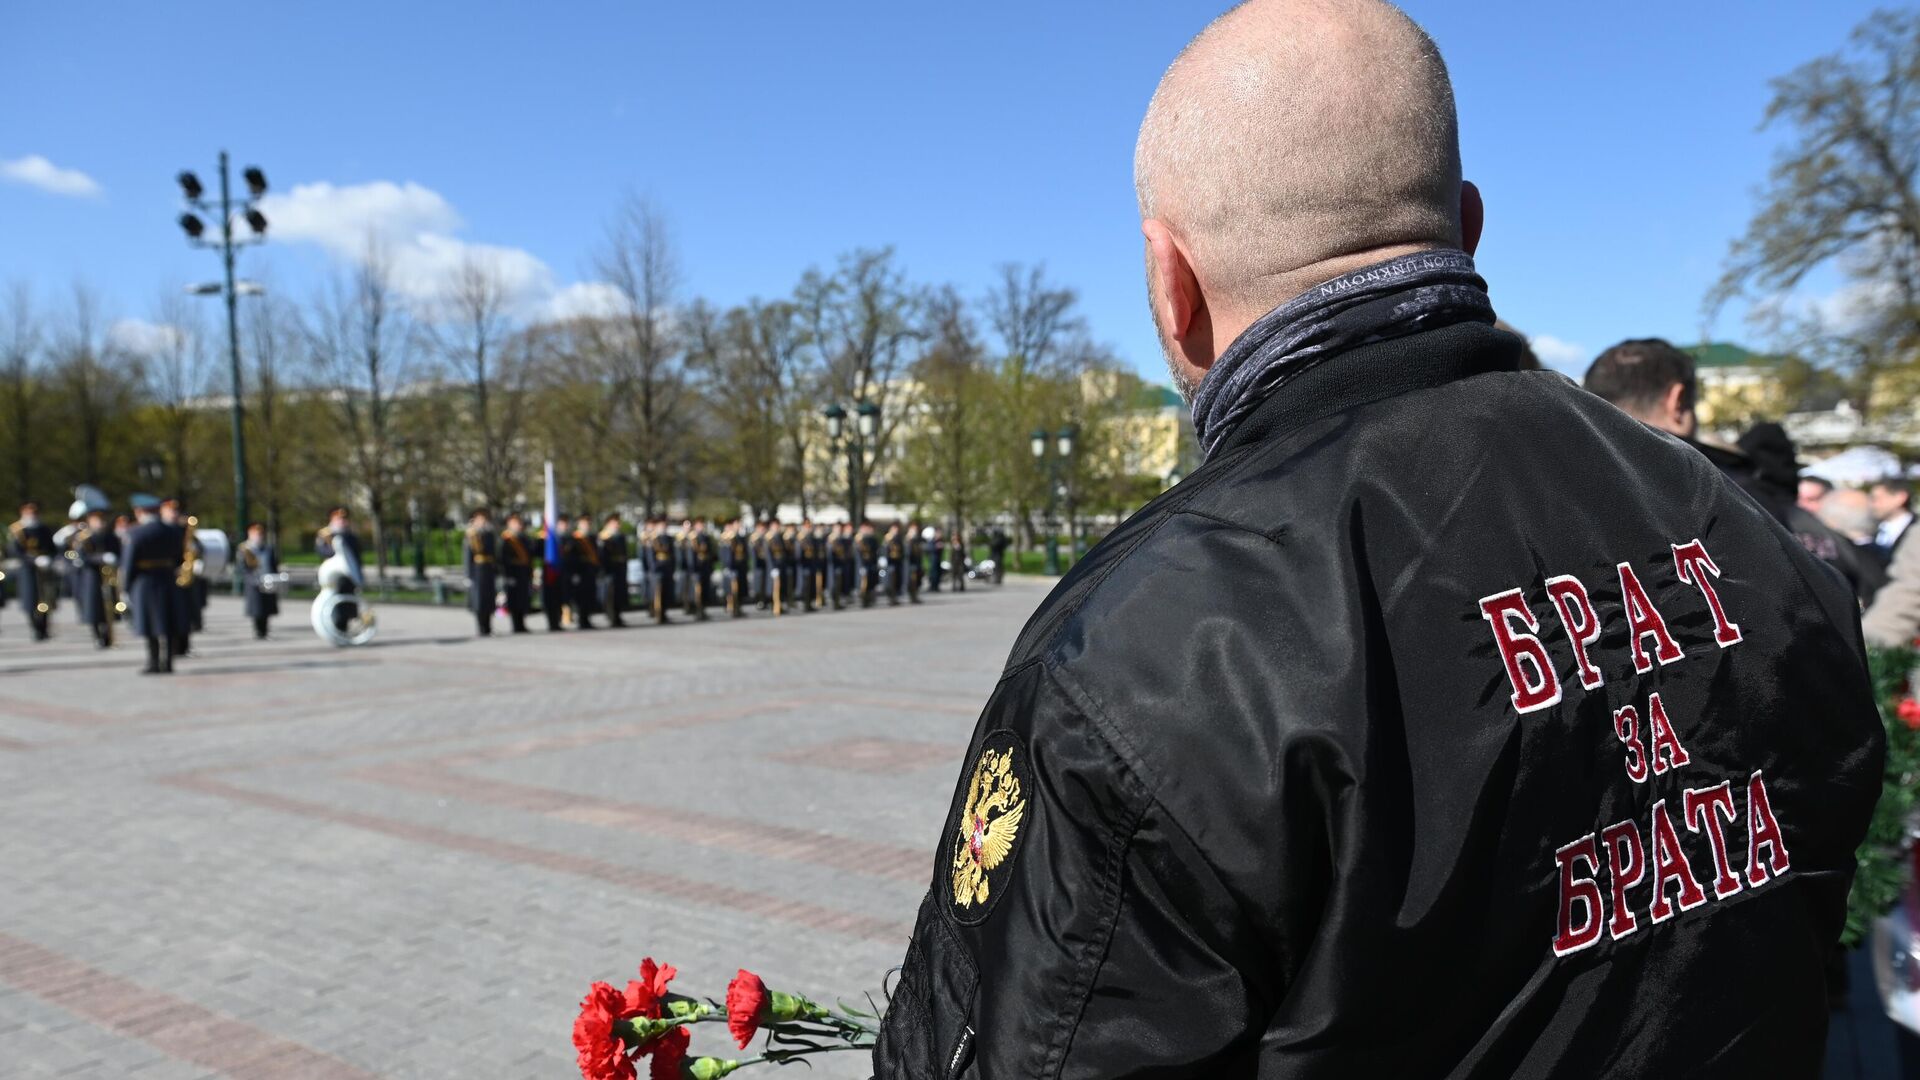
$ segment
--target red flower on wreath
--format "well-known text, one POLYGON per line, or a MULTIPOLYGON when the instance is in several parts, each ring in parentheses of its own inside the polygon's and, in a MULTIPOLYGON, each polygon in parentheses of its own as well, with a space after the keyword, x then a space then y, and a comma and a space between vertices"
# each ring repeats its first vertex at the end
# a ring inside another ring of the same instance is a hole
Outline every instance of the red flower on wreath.
POLYGON ((690 1034, 685 1027, 675 1027, 642 1047, 636 1056, 652 1055, 649 1074, 650 1080, 680 1080, 682 1063, 690 1045, 690 1034))
POLYGON ((635 1080, 636 1072, 620 1036, 615 1033, 615 1025, 622 1017, 626 1003, 624 996, 608 983, 595 982, 581 1004, 581 1011, 574 1025, 573 1039, 583 1080, 635 1080))
POLYGON ((629 980, 624 994, 605 982, 595 982, 583 1002, 572 1033, 583 1080, 636 1080, 635 1058, 653 1055, 650 1071, 653 1080, 675 1078, 690 1041, 688 1031, 678 1026, 647 1040, 630 1054, 620 1031, 622 1022, 637 1019, 661 1019, 668 982, 678 973, 671 965, 657 965, 650 957, 643 960, 639 968, 640 980, 629 980))
POLYGON ((746 1048, 757 1032, 760 1020, 769 1002, 768 991, 762 979, 750 971, 741 968, 727 988, 726 1002, 728 1015, 727 1026, 739 1048, 746 1048))
POLYGON ((627 1007, 631 1010, 626 1016, 643 1016, 658 1019, 661 1015, 661 1003, 667 992, 667 985, 677 974, 677 969, 670 965, 657 965, 651 956, 643 959, 639 967, 640 981, 629 981, 626 992, 627 1007))
POLYGON ((1910 730, 1920 730, 1920 702, 1912 697, 1906 697, 1899 702, 1896 710, 1898 718, 1905 723, 1910 730))

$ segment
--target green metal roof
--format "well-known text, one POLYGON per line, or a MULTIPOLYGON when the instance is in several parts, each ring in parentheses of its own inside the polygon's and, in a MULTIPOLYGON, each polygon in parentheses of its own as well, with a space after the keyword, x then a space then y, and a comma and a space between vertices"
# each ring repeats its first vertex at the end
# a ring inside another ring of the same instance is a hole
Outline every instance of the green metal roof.
POLYGON ((1698 368, 1718 368, 1752 366, 1771 366, 1780 363, 1780 356, 1756 353, 1736 344, 1721 342, 1717 343, 1702 343, 1684 347, 1684 351, 1693 357, 1698 368))

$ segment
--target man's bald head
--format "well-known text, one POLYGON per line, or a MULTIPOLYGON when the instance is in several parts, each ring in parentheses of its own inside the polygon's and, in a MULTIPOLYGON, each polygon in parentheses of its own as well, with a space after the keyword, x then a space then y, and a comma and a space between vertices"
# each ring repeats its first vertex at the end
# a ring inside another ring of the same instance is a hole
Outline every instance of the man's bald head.
POLYGON ((1162 78, 1139 132, 1134 172, 1142 217, 1163 223, 1183 248, 1203 291, 1215 300, 1260 314, 1309 286, 1341 272, 1340 260, 1386 250, 1462 246, 1462 181, 1455 106, 1446 68, 1433 41, 1400 10, 1381 0, 1249 0, 1218 18, 1186 47, 1162 78))

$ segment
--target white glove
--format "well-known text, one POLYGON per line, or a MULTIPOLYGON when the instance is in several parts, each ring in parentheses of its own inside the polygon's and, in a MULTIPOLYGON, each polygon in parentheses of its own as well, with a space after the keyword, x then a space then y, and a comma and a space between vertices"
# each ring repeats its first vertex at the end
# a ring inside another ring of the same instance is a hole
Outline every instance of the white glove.
POLYGON ((106 566, 117 566, 118 560, 117 554, 110 552, 106 552, 101 557, 102 564, 106 566))
POLYGON ((52 566, 52 557, 45 555, 35 556, 34 565, 42 570, 52 566))

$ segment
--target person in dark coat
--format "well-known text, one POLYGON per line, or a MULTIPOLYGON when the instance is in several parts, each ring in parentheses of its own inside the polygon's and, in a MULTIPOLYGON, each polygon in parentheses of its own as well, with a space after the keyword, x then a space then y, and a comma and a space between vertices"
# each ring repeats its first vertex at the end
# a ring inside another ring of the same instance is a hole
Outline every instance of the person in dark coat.
POLYGON ((172 651, 176 658, 189 656, 191 649, 191 636, 200 621, 200 600, 195 587, 199 577, 195 565, 200 558, 199 544, 194 532, 194 521, 184 514, 179 500, 170 498, 160 502, 161 522, 179 534, 182 554, 181 562, 176 568, 174 603, 170 609, 173 631, 172 651))
POLYGON ((1113 530, 1068 571, 1027 620, 979 717, 940 819, 926 892, 875 1042, 874 1080, 980 1077, 1435 1078, 1466 1080, 1819 1076, 1829 1015, 1823 963, 1846 922, 1855 858, 1879 798, 1886 743, 1851 591, 1696 451, 1549 372, 1522 370, 1522 340, 1494 327, 1493 299, 1472 258, 1484 218, 1478 190, 1463 180, 1452 88, 1435 43, 1383 0, 1251 0, 1216 20, 1169 67, 1145 114, 1135 160, 1151 314, 1175 383, 1190 402, 1202 465, 1113 530))
POLYGON ((777 519, 769 523, 765 539, 767 563, 768 603, 775 615, 782 615, 792 600, 787 567, 792 558, 791 541, 788 532, 777 519))
POLYGON ((118 567, 122 546, 118 537, 108 526, 103 512, 90 510, 68 539, 68 556, 72 564, 70 578, 72 591, 81 624, 89 627, 99 648, 111 647, 117 589, 118 567))
POLYGON ((771 571, 773 563, 770 545, 770 532, 765 521, 756 520, 748 537, 749 546, 752 554, 752 566, 753 582, 752 599, 762 611, 770 607, 772 592, 772 576, 771 571))
POLYGON ((888 527, 884 537, 883 548, 887 563, 885 574, 887 602, 891 606, 899 606, 906 591, 909 576, 907 561, 908 544, 900 524, 896 522, 888 527))
POLYGON ((912 604, 921 604, 920 593, 926 574, 927 543, 918 522, 909 522, 905 533, 908 555, 907 593, 912 604))
POLYGON ((993 562, 992 580, 995 585, 1003 583, 1007 567, 1007 555, 1012 541, 1005 530, 996 526, 989 537, 988 546, 990 555, 993 562))
POLYGON ((6 553, 17 559, 16 592, 29 622, 33 640, 44 641, 50 638, 51 615, 59 603, 54 560, 59 554, 52 529, 41 520, 38 503, 28 502, 20 506, 20 518, 8 527, 6 553))
POLYGON ((628 569, 631 558, 631 548, 620 513, 608 513, 598 538, 598 546, 602 586, 602 606, 608 617, 610 626, 625 627, 623 614, 629 607, 628 569))
POLYGON ((270 620, 279 614, 279 567, 277 551, 267 538, 263 524, 255 522, 248 525, 246 539, 236 552, 242 581, 245 613, 252 626, 256 640, 266 640, 269 634, 270 620))
POLYGON ((851 523, 841 522, 831 527, 831 537, 828 543, 828 562, 831 570, 829 588, 834 610, 843 610, 855 587, 857 569, 851 523))
POLYGON ((138 495, 133 501, 136 523, 127 540, 121 564, 125 574, 126 592, 131 608, 133 633, 145 640, 147 661, 143 674, 172 673, 174 657, 173 645, 177 638, 177 627, 184 622, 184 613, 177 613, 181 594, 176 582, 185 552, 183 531, 160 520, 158 500, 138 495))
POLYGON ((583 513, 576 521, 572 534, 563 540, 562 560, 569 579, 569 591, 576 630, 595 630, 591 617, 599 611, 600 571, 599 553, 589 517, 583 513))
POLYGON ((871 522, 863 521, 860 526, 855 543, 859 564, 859 585, 860 606, 866 608, 873 607, 880 571, 881 543, 871 522))
POLYGON ((544 523, 540 537, 542 609, 549 632, 556 632, 562 629, 566 609, 569 600, 570 580, 564 557, 568 542, 568 517, 564 514, 556 514, 554 520, 544 523), (553 539, 552 550, 558 554, 550 560, 547 556, 549 537, 553 539))
POLYGON ((514 634, 527 633, 526 618, 530 608, 534 559, 530 541, 525 532, 524 520, 520 514, 514 512, 506 518, 505 528, 499 539, 499 565, 504 584, 505 604, 514 634))
POLYGON ((650 565, 650 579, 652 586, 649 601, 654 619, 659 625, 671 622, 670 614, 675 602, 674 591, 679 560, 675 542, 663 516, 652 521, 649 538, 645 542, 650 565))
POLYGON ((468 583, 467 603, 475 617, 477 633, 481 636, 492 636, 492 619, 496 604, 499 539, 491 526, 489 510, 480 507, 474 511, 463 539, 463 562, 468 583))
POLYGON ((971 561, 967 534, 961 525, 956 524, 952 530, 949 551, 951 582, 951 589, 955 592, 966 592, 967 576, 971 561))
POLYGON ((930 538, 927 542, 928 591, 939 593, 946 570, 945 563, 947 548, 944 538, 937 528, 929 526, 930 538))
POLYGON ((751 554, 749 540, 742 532, 740 519, 735 519, 727 523, 720 539, 726 572, 727 589, 726 606, 729 614, 735 618, 747 616, 746 607, 751 595, 751 554))
POLYGON ((690 587, 696 620, 705 621, 709 618, 708 609, 712 603, 713 575, 719 563, 721 552, 716 538, 705 519, 696 519, 690 547, 689 565, 691 578, 690 587))
POLYGON ((1849 539, 1797 504, 1799 469, 1796 445, 1779 423, 1761 422, 1740 436, 1737 446, 1750 464, 1750 478, 1743 485, 1812 555, 1836 569, 1848 582, 1864 608, 1887 580, 1887 568, 1849 539))
POLYGON ((824 602, 823 598, 816 595, 817 570, 821 567, 824 553, 810 519, 803 519, 795 536, 795 550, 798 575, 795 594, 804 611, 812 611, 815 605, 824 602))

